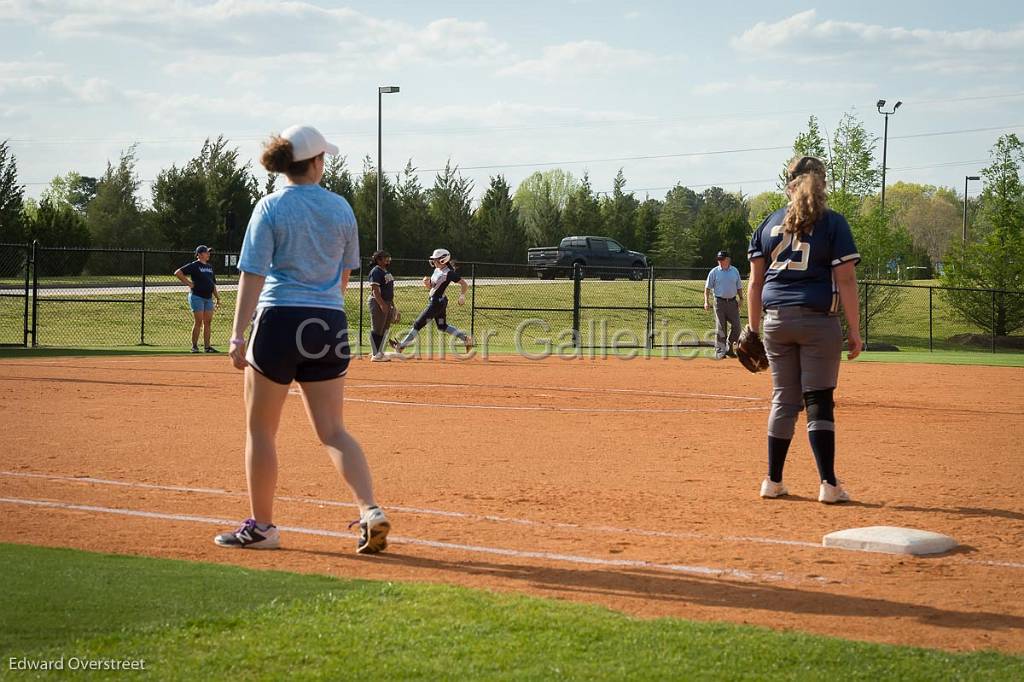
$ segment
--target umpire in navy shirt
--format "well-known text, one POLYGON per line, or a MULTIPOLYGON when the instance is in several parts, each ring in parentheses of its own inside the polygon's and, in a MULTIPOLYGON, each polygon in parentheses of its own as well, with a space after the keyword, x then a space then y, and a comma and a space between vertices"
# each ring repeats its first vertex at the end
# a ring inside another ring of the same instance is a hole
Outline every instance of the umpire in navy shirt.
POLYGON ((384 353, 383 346, 384 340, 388 338, 388 331, 390 326, 395 319, 394 298, 394 277, 389 270, 392 258, 386 251, 376 251, 372 257, 373 267, 368 276, 371 292, 368 304, 371 315, 371 344, 372 354, 371 361, 388 361, 389 359, 384 353))
POLYGON ((716 344, 715 348, 716 358, 735 357, 732 347, 739 337, 740 329, 739 303, 742 299, 742 281, 738 270, 731 266, 730 254, 723 250, 717 253, 718 266, 711 270, 708 275, 704 292, 704 309, 709 310, 709 294, 713 294, 716 319, 716 344), (732 327, 727 333, 727 323, 732 327))
POLYGON ((194 322, 192 332, 192 353, 198 353, 198 339, 201 328, 203 332, 205 353, 218 352, 211 345, 211 325, 213 313, 216 307, 221 304, 213 266, 209 263, 212 252, 210 248, 202 244, 195 250, 196 260, 176 270, 173 275, 189 287, 188 302, 194 316, 194 322))

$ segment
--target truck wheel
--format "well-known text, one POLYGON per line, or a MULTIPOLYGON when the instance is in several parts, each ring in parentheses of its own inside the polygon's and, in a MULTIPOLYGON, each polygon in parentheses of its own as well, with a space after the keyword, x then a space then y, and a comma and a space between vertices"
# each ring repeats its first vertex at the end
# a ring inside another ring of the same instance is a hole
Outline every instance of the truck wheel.
POLYGON ((555 276, 553 272, 549 271, 538 271, 538 277, 543 280, 552 280, 555 276))
POLYGON ((629 274, 629 279, 633 281, 641 281, 645 279, 646 275, 646 271, 641 263, 635 263, 632 269, 629 274))

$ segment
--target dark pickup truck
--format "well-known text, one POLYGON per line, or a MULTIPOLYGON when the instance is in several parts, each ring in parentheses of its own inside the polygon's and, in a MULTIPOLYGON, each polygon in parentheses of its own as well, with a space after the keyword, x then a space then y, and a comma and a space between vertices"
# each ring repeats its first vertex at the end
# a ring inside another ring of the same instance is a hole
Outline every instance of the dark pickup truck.
POLYGON ((644 254, 628 250, 610 238, 590 236, 572 236, 562 239, 558 247, 541 247, 528 249, 528 263, 542 279, 553 279, 558 272, 570 276, 574 265, 580 265, 584 276, 598 276, 602 279, 613 279, 624 275, 634 280, 641 280, 646 276, 645 269, 649 267, 648 259, 644 254))

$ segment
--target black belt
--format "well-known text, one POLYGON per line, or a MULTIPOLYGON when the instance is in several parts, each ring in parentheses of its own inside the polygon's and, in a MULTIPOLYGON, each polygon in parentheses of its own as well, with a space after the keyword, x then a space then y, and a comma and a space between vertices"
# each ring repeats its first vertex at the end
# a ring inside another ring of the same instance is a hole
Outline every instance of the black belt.
POLYGON ((718 300, 727 301, 734 301, 738 298, 734 296, 730 298, 718 297, 714 297, 718 300))

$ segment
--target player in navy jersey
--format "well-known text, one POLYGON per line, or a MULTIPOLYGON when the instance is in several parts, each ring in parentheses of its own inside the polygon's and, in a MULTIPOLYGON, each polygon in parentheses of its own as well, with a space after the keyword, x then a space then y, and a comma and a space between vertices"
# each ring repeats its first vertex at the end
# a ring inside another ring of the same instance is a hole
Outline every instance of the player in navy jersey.
POLYGON ((468 286, 456 270, 450 252, 444 249, 435 249, 428 262, 434 267, 433 273, 423 278, 423 285, 430 290, 427 306, 414 322, 412 328, 400 342, 391 339, 390 343, 395 350, 400 352, 413 343, 422 329, 433 319, 438 329, 462 340, 468 352, 473 346, 473 338, 446 321, 448 300, 446 290, 450 284, 457 283, 461 288, 458 300, 458 305, 464 305, 468 286))
POLYGON ((188 302, 194 316, 194 322, 192 330, 192 353, 199 353, 198 342, 200 329, 203 333, 205 352, 210 353, 218 352, 211 345, 211 324, 214 311, 221 304, 213 266, 210 262, 212 251, 208 246, 200 245, 195 250, 196 260, 176 270, 173 275, 189 287, 188 302))
POLYGON ((808 436, 820 475, 819 501, 826 503, 846 502, 850 498, 835 476, 835 432, 833 392, 837 384, 843 341, 838 312, 840 302, 847 322, 848 359, 858 357, 862 346, 859 330, 859 309, 855 266, 860 259, 846 218, 827 208, 824 164, 817 158, 804 156, 793 161, 787 170, 789 204, 768 216, 753 234, 748 253, 752 265, 748 288, 749 325, 754 332, 761 331, 772 374, 773 396, 768 425, 768 475, 761 484, 760 497, 773 498, 789 494, 782 482, 782 472, 799 412, 806 407, 808 436))

